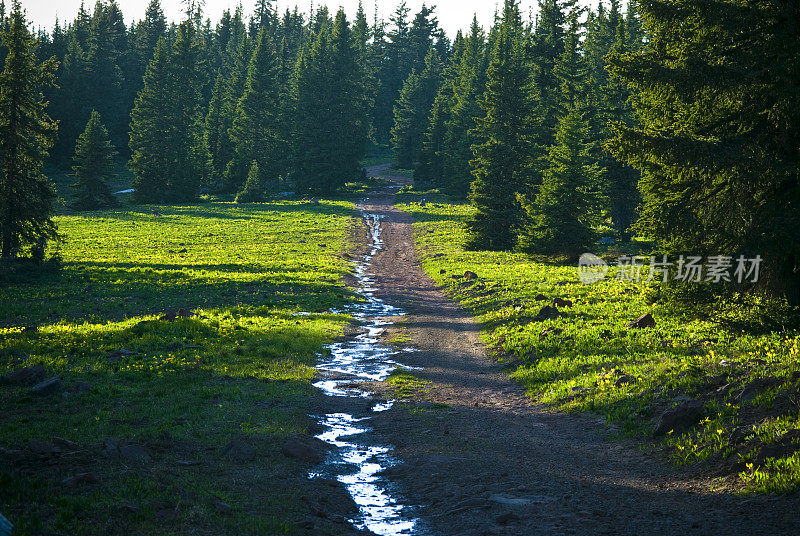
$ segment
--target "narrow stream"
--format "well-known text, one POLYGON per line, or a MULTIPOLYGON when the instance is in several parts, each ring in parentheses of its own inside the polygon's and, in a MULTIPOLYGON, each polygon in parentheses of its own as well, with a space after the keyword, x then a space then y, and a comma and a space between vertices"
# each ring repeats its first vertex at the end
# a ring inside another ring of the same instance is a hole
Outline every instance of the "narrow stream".
MULTIPOLYGON (((393 401, 374 403, 366 415, 335 413, 315 417, 325 430, 318 438, 336 447, 318 469, 310 475, 335 478, 344 485, 359 507, 359 517, 350 520, 358 529, 365 529, 382 536, 419 534, 418 522, 409 512, 409 507, 399 502, 394 485, 379 473, 398 463, 392 456, 392 447, 378 443, 372 436, 369 425, 370 415, 391 409, 393 401)), ((368 274, 372 258, 383 248, 381 216, 363 213, 371 235, 371 251, 354 265, 358 283, 357 291, 365 300, 352 306, 348 310, 358 322, 359 333, 355 336, 329 346, 331 356, 318 362, 317 369, 325 373, 325 379, 314 384, 327 395, 335 397, 370 398, 370 392, 358 388, 359 383, 385 380, 396 367, 405 367, 395 359, 405 351, 397 351, 380 343, 379 337, 391 323, 387 318, 405 315, 402 310, 384 302, 375 296, 374 279, 368 274)))

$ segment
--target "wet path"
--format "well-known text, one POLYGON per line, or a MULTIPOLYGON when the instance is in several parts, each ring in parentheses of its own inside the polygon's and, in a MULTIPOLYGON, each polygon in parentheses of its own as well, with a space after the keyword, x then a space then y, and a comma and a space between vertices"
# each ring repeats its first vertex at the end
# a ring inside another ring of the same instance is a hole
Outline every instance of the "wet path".
MULTIPOLYGON (((380 473, 399 463, 392 455, 392 447, 377 440, 369 424, 372 415, 389 410, 393 404, 393 400, 373 404, 365 415, 346 413, 331 413, 315 417, 325 430, 318 438, 334 446, 324 463, 311 475, 335 478, 344 485, 359 507, 359 517, 350 521, 357 527, 382 536, 421 534, 420 527, 407 506, 400 501, 396 487, 380 473)), ((326 378, 314 384, 327 395, 332 397, 369 398, 371 393, 358 387, 365 382, 384 381, 397 367, 404 367, 398 359, 403 354, 380 343, 379 337, 392 323, 390 318, 405 315, 402 310, 387 303, 375 296, 375 281, 370 274, 371 260, 383 248, 381 216, 364 213, 363 216, 369 230, 370 250, 355 266, 358 293, 365 299, 347 310, 357 322, 359 334, 330 346, 330 357, 324 357, 316 367, 326 378)))

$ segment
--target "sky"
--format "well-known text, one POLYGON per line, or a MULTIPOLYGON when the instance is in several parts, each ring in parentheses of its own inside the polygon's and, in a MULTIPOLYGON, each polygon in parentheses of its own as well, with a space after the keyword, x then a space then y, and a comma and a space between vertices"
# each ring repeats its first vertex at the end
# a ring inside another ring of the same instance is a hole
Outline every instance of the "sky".
MULTIPOLYGON (((441 25, 450 36, 454 36, 458 29, 467 29, 472 20, 473 14, 477 14, 479 21, 484 28, 488 28, 492 21, 498 2, 502 5, 502 0, 427 0, 426 5, 435 4, 437 8, 436 12, 441 25)), ((22 4, 35 28, 52 28, 57 17, 62 21, 74 20, 82 0, 22 0, 22 4)), ((126 23, 143 18, 149 0, 117 0, 126 19, 126 23)), ((216 22, 224 9, 236 7, 240 0, 205 0, 205 16, 216 22)), ((314 6, 326 4, 334 13, 341 5, 351 19, 357 10, 358 0, 314 0, 314 6)), ((182 4, 180 0, 161 0, 161 4, 167 18, 171 20, 180 20, 182 16, 182 4)), ((385 19, 394 11, 400 0, 377 0, 378 16, 385 19)), ((280 11, 298 4, 302 12, 308 12, 312 0, 277 0, 277 5, 280 11)), ((521 0, 521 8, 525 14, 537 4, 536 0, 521 0)), ((375 0, 364 0, 364 5, 370 20, 376 3, 375 0)), ((407 4, 411 9, 412 15, 423 4, 423 0, 407 0, 407 4)), ((253 0, 241 0, 247 16, 252 12, 253 0)), ((84 0, 88 10, 93 7, 95 0, 84 0)), ((7 6, 11 0, 6 0, 7 6)))

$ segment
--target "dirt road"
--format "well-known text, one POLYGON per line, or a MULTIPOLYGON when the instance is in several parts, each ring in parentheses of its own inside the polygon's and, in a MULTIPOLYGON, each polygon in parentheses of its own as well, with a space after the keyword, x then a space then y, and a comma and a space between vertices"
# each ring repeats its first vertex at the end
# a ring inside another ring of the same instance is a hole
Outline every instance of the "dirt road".
MULTIPOLYGON (((632 534, 719 535, 800 534, 800 514, 797 496, 773 498, 707 493, 708 483, 643 454, 629 440, 611 439, 614 430, 596 416, 568 416, 530 403, 520 386, 509 380, 505 369, 489 358, 480 339, 480 327, 433 283, 419 266, 410 217, 394 207, 393 196, 388 192, 365 200, 365 211, 383 215, 384 247, 373 260, 372 268, 379 296, 410 313, 397 321, 419 352, 404 356, 404 363, 425 368, 414 373, 431 384, 409 404, 399 404, 374 419, 374 429, 395 446, 395 455, 405 463, 389 471, 391 479, 399 484, 407 503, 420 505, 417 514, 428 533, 445 535, 632 534)), ((374 174, 386 175, 386 169, 372 168, 374 174)))

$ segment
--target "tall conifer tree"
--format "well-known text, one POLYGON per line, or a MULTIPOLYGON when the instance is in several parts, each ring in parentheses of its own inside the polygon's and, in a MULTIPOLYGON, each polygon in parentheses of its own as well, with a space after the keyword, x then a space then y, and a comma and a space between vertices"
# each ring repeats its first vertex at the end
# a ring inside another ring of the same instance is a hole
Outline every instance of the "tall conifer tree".
POLYGON ((84 131, 79 137, 76 144, 73 169, 76 180, 74 187, 76 191, 73 207, 79 210, 94 209, 115 204, 109 188, 108 182, 115 176, 113 169, 116 151, 110 141, 108 131, 102 123, 98 111, 93 111, 84 131))
POLYGON ((40 64, 34 54, 36 44, 34 36, 28 31, 26 18, 19 0, 13 0, 7 26, 2 30, 2 43, 7 51, 4 69, 0 75, 0 258, 5 261, 12 259, 29 246, 41 247, 44 241, 58 239, 56 226, 52 219, 56 194, 53 185, 42 173, 43 164, 54 141, 57 125, 47 114, 42 89, 53 82, 57 63, 53 57, 40 64))

